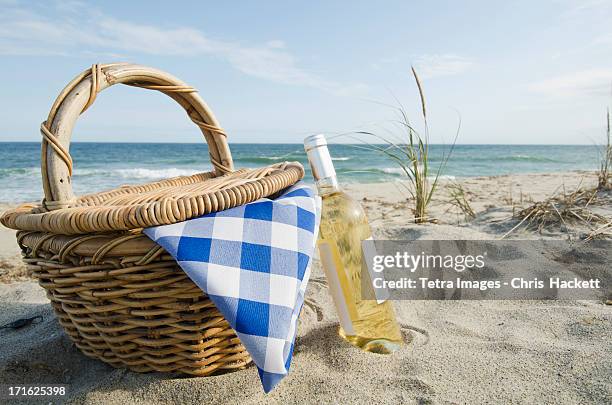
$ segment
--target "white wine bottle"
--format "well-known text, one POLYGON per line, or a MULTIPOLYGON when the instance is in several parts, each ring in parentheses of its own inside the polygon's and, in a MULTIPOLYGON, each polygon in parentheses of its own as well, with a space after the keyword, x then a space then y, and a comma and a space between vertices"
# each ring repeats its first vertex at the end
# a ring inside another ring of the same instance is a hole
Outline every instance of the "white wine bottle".
POLYGON ((403 341, 391 302, 387 301, 380 303, 375 299, 363 299, 362 294, 362 283, 371 283, 370 278, 362 280, 362 272, 367 275, 367 270, 363 272, 362 241, 371 237, 371 230, 365 214, 360 204, 342 191, 338 183, 334 167, 328 149, 324 135, 314 135, 304 139, 304 145, 322 203, 322 209, 318 245, 321 261, 340 322, 339 335, 353 345, 367 351, 384 354, 391 353, 401 347, 403 341))

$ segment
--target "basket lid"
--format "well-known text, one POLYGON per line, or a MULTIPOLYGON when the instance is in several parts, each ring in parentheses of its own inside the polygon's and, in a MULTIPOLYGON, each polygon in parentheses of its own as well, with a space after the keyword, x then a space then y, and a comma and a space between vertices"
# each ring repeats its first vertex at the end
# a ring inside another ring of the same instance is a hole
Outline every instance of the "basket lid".
POLYGON ((304 169, 299 162, 284 162, 258 169, 234 171, 233 163, 227 140, 227 136, 208 107, 192 87, 163 71, 139 65, 117 63, 102 65, 94 65, 74 78, 60 93, 53 105, 46 121, 42 123, 41 171, 45 198, 40 204, 26 204, 4 213, 0 218, 2 224, 12 229, 51 232, 65 235, 128 230, 173 223, 241 205, 272 195, 295 183, 303 177, 304 169), (163 92, 179 103, 186 111, 189 118, 200 128, 208 145, 210 160, 214 168, 212 172, 174 178, 136 186, 127 186, 78 198, 74 196, 71 184, 73 163, 69 151, 70 140, 77 118, 92 105, 98 92, 117 83, 163 92))
POLYGON ((43 204, 25 204, 15 209, 7 211, 0 217, 0 222, 7 227, 19 230, 42 231, 66 235, 127 230, 175 223, 207 214, 246 204, 261 198, 271 196, 294 184, 304 176, 304 169, 299 162, 285 162, 257 169, 243 169, 216 177, 214 172, 201 173, 190 176, 183 176, 141 185, 120 187, 113 190, 82 196, 76 199, 71 206, 53 210, 46 209, 43 204))

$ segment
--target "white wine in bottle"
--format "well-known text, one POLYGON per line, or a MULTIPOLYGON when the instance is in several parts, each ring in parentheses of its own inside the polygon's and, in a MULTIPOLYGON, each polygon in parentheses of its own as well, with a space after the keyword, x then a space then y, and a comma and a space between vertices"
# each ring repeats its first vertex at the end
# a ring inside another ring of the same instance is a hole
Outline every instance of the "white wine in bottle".
POLYGON ((390 301, 378 302, 374 299, 362 299, 362 283, 371 283, 371 279, 362 280, 362 241, 371 237, 371 230, 365 214, 360 204, 340 189, 324 135, 314 135, 305 139, 304 144, 316 183, 319 195, 322 199, 322 209, 318 245, 321 260, 328 282, 329 287, 340 321, 339 335, 355 346, 367 351, 384 354, 391 353, 402 346, 402 336, 390 301))

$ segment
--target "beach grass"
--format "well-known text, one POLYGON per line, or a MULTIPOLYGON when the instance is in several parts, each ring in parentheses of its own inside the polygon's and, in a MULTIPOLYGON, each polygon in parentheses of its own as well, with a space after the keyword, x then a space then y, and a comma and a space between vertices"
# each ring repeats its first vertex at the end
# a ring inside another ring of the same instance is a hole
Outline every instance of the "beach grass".
POLYGON ((533 204, 516 212, 513 217, 520 221, 500 239, 503 239, 522 226, 530 230, 540 233, 553 227, 560 228, 569 234, 572 227, 577 224, 581 224, 591 230, 590 239, 597 235, 607 235, 610 225, 610 218, 595 211, 592 207, 598 205, 605 205, 609 204, 609 198, 596 188, 590 189, 585 189, 578 186, 574 192, 563 191, 548 198, 533 204))
POLYGON ((601 157, 600 168, 598 174, 598 188, 601 190, 607 190, 612 188, 612 184, 610 181, 610 172, 612 169, 612 154, 611 131, 611 125, 610 108, 607 109, 606 120, 607 120, 606 124, 607 129, 606 136, 606 143, 603 148, 601 152, 601 157))
POLYGON ((467 221, 474 219, 477 216, 469 201, 468 192, 461 183, 457 182, 450 182, 446 187, 449 193, 449 197, 448 204, 457 209, 462 213, 467 221))
POLYGON ((367 148, 378 151, 398 166, 408 179, 408 184, 405 188, 414 202, 414 223, 436 222, 428 216, 428 207, 437 188, 441 176, 451 155, 459 133, 460 124, 448 151, 443 152, 442 158, 437 167, 431 165, 429 152, 430 142, 427 108, 423 85, 415 69, 411 66, 411 72, 418 90, 424 129, 423 134, 416 130, 409 119, 407 111, 397 99, 398 106, 393 107, 399 114, 399 119, 393 121, 399 128, 400 135, 393 138, 382 136, 376 133, 368 131, 357 131, 357 134, 374 137, 383 142, 382 146, 366 142, 367 148))

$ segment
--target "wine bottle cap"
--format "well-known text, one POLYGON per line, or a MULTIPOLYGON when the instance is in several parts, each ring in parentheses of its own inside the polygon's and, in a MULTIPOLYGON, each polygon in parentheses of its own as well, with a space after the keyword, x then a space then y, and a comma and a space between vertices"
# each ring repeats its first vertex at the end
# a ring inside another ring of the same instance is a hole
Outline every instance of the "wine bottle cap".
POLYGON ((309 152, 309 150, 316 148, 320 146, 326 146, 327 142, 325 136, 322 134, 315 134, 317 135, 312 135, 305 138, 304 141, 304 147, 306 152, 309 152))
POLYGON ((314 179, 317 180, 336 176, 336 174, 330 154, 327 146, 327 142, 323 134, 316 134, 308 137, 304 139, 304 146, 312 171, 314 179))

